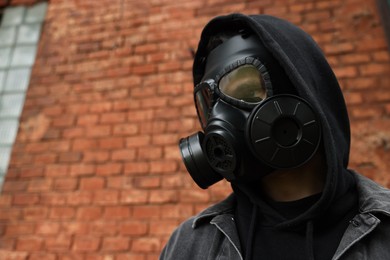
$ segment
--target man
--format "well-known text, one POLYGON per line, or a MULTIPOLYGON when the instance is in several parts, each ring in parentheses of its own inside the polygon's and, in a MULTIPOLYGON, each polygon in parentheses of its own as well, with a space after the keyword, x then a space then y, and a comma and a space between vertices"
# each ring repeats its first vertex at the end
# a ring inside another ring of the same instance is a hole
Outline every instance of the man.
POLYGON ((381 187, 364 177, 347 169, 350 145, 350 129, 346 106, 338 82, 320 49, 310 36, 289 22, 274 17, 262 15, 251 16, 234 14, 215 18, 209 22, 203 30, 193 66, 195 104, 200 122, 204 131, 180 140, 180 147, 184 162, 191 176, 200 187, 206 188, 224 178, 230 181, 234 192, 228 198, 181 224, 171 237, 161 254, 160 259, 300 259, 350 259, 390 259, 390 191, 381 187))

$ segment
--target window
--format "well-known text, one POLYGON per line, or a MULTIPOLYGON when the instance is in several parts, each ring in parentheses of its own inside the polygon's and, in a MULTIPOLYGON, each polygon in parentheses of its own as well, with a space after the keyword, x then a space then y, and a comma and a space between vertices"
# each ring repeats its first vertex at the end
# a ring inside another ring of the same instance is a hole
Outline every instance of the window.
POLYGON ((19 119, 24 104, 25 94, 29 85, 31 70, 34 63, 38 43, 41 31, 41 25, 44 20, 48 3, 39 3, 30 7, 20 6, 7 6, 0 15, 1 19, 0 28, 0 190, 7 171, 12 147, 16 137, 19 124, 19 119))

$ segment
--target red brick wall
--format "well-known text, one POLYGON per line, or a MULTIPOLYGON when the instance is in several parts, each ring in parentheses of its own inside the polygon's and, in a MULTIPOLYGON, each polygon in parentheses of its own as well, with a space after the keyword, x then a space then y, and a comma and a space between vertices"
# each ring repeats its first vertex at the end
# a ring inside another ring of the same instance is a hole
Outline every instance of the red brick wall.
MULTIPOLYGON (((137 1, 85 0, 81 1, 53 0, 49 3, 48 11, 12 157, 0 198, 0 259, 8 259, 121 259, 144 260, 156 259, 169 234, 183 220, 229 193, 229 184, 222 182, 205 191, 198 189, 193 183, 182 164, 177 144, 179 139, 200 130, 192 102, 191 55, 189 49, 196 47, 201 29, 211 17, 236 11, 247 13, 266 13, 289 19, 313 35, 324 50, 340 81, 350 110, 353 138, 351 166, 384 185, 390 186, 389 168, 390 154, 390 68, 389 55, 383 29, 374 0, 285 1, 281 0, 244 1, 222 0, 163 0, 137 1)), ((13 0, 11 4, 30 4, 35 1, 13 0)))

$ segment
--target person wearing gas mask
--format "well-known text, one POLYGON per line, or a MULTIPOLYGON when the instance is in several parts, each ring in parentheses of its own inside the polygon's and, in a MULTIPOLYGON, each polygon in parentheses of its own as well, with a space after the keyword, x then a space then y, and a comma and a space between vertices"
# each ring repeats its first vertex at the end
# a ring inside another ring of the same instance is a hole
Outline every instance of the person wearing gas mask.
POLYGON ((160 259, 242 259, 246 260, 263 259, 313 260, 348 259, 390 259, 390 191, 348 168, 350 141, 350 126, 345 102, 336 78, 320 49, 309 35, 289 22, 271 16, 233 14, 214 18, 204 27, 195 57, 193 68, 194 86, 194 100, 201 126, 203 131, 182 139, 179 144, 184 163, 189 173, 198 186, 205 189, 223 179, 230 181, 234 192, 226 199, 181 224, 174 232, 161 253, 160 259))

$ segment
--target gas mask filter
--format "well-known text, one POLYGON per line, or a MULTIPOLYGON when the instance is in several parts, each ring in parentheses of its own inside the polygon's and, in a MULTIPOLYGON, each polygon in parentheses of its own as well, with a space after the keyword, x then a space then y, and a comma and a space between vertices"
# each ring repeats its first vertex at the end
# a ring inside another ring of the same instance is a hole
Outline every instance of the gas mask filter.
MULTIPOLYGON (((273 67, 276 62, 257 38, 238 35, 226 41, 211 52, 208 57, 203 80, 194 88, 194 98, 199 119, 204 132, 199 132, 180 140, 179 146, 184 163, 189 173, 198 186, 204 189, 225 178, 229 181, 255 181, 277 169, 289 169, 299 167, 308 161, 317 151, 321 137, 321 129, 319 120, 310 104, 302 98, 287 91, 275 93, 276 87, 265 64, 273 67)), ((286 76, 279 73, 277 83, 289 81, 286 76), (284 76, 285 80, 280 79, 284 76)))

